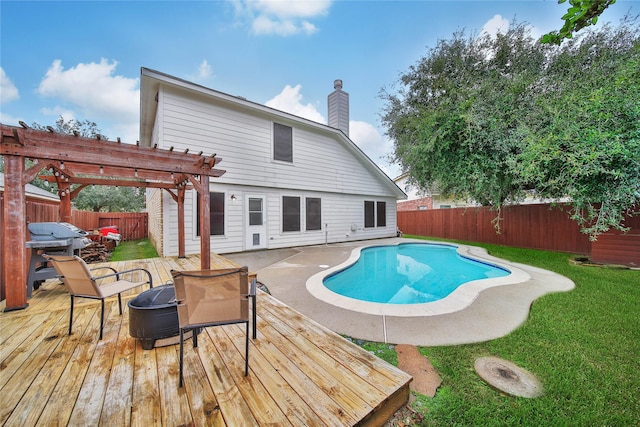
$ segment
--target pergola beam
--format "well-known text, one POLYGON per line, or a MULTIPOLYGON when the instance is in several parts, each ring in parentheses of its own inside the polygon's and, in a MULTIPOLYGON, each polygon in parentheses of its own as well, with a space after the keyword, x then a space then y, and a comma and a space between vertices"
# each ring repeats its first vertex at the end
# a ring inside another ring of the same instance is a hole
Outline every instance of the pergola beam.
MULTIPOLYGON (((85 186, 90 185, 119 186, 129 187, 150 188, 173 189, 182 186, 180 183, 176 184, 167 182, 157 182, 141 180, 130 180, 105 178, 85 177, 68 177, 68 179, 49 175, 45 176, 40 176, 39 179, 50 183, 64 181, 70 184, 80 184, 85 186)), ((189 190, 193 187, 189 186, 189 190)))
MULTIPOLYGON (((195 187, 201 200, 201 258, 201 269, 210 269, 209 202, 209 177, 220 177, 226 171, 214 168, 222 160, 215 155, 189 154, 187 149, 183 151, 167 150, 123 143, 59 134, 31 129, 1 125, 0 154, 5 156, 5 190, 4 213, 3 278, 7 297, 5 310, 23 309, 28 305, 26 291, 27 271, 25 246, 26 226, 25 216, 26 206, 24 186, 44 168, 52 170, 54 175, 40 178, 58 184, 61 200, 60 212, 62 221, 70 221, 71 201, 84 186, 95 185, 124 186, 165 189, 173 195, 172 189, 176 191, 179 211, 184 209, 184 191, 195 187), (25 159, 32 159, 36 164, 25 171, 25 159), (71 190, 71 184, 79 184, 78 188, 71 190)), ((179 242, 180 256, 184 256, 184 241, 179 242)), ((184 214, 179 215, 179 221, 184 221, 184 214)), ((184 240, 183 230, 178 238, 184 240)), ((179 229, 184 230, 184 224, 179 224, 179 229)))
POLYGON ((56 161, 79 163, 96 166, 96 171, 101 167, 125 168, 130 170, 143 169, 155 171, 216 176, 213 167, 222 160, 214 156, 206 156, 109 141, 78 137, 29 129, 13 128, 14 139, 17 143, 2 147, 2 154, 9 155, 15 155, 31 158, 56 161), (76 156, 81 152, 82 158, 76 156), (139 162, 144 158, 144 163, 139 162))

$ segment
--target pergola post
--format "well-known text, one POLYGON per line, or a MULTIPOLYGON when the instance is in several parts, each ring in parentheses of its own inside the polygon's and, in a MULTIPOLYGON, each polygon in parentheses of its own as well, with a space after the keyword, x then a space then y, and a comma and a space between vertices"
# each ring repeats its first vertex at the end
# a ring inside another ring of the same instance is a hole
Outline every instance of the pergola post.
POLYGON ((210 201, 209 180, 209 176, 205 175, 200 175, 200 185, 201 189, 200 196, 200 228, 201 250, 200 248, 201 256, 201 269, 211 269, 210 244, 210 201))
POLYGON ((167 150, 135 144, 125 144, 120 141, 107 141, 35 130, 22 123, 20 128, 0 124, 0 155, 5 156, 5 189, 2 227, 4 242, 0 255, 3 267, 0 285, 6 288, 6 310, 15 310, 27 307, 27 256, 25 240, 27 236, 25 184, 34 178, 42 168, 47 167, 54 175, 41 176, 45 181, 58 183, 60 199, 60 221, 71 222, 71 201, 81 189, 89 185, 107 185, 166 189, 179 204, 179 255, 185 257, 184 224, 184 196, 187 181, 191 181, 201 195, 202 205, 201 239, 202 269, 210 269, 210 217, 209 177, 221 177, 225 172, 214 167, 222 160, 214 155, 189 154, 187 148, 182 152, 173 151, 173 147, 167 150), (33 160, 35 165, 25 171, 26 158, 33 160), (78 186, 71 192, 71 185, 78 186), (200 177, 200 181, 195 180, 196 175, 200 177))
POLYGON ((4 243, 3 247, 4 271, 3 280, 5 284, 6 300, 5 311, 23 309, 28 306, 27 300, 26 273, 27 258, 25 249, 26 219, 25 170, 24 157, 15 155, 4 155, 5 168, 4 211, 4 243))
POLYGON ((186 255, 185 244, 184 212, 185 188, 184 186, 180 186, 177 191, 177 195, 176 202, 177 200, 178 218, 178 258, 185 258, 186 255))
POLYGON ((60 214, 60 221, 70 223, 72 222, 71 201, 71 185, 67 182, 60 182, 58 185, 58 189, 60 200, 59 210, 60 214))

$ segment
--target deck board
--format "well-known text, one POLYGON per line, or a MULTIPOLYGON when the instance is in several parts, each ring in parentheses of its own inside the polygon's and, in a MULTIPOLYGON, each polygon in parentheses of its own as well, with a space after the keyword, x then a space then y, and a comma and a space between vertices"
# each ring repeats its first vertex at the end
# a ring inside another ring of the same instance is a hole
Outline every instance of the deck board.
MULTIPOLYGON (((139 341, 129 336, 127 301, 148 288, 140 287, 123 295, 123 316, 119 315, 117 298, 109 298, 105 304, 104 340, 98 341, 100 304, 95 300, 76 299, 72 336, 68 335, 69 297, 64 287, 52 278, 33 293, 28 309, 0 313, 0 425, 23 427, 37 425, 101 425, 106 426, 153 425, 197 425, 236 426, 240 425, 321 426, 380 425, 408 400, 411 377, 261 291, 257 303, 257 339, 250 341, 248 377, 244 377, 244 324, 207 328, 198 338, 198 348, 193 348, 191 340, 185 341, 184 387, 178 388, 179 345, 172 344, 144 351, 139 341)), ((190 256, 185 258, 159 258, 103 264, 119 269, 146 268, 152 273, 155 286, 171 281, 171 270, 199 269, 200 257, 190 256)), ((212 254, 212 268, 238 267, 233 262, 212 254)))

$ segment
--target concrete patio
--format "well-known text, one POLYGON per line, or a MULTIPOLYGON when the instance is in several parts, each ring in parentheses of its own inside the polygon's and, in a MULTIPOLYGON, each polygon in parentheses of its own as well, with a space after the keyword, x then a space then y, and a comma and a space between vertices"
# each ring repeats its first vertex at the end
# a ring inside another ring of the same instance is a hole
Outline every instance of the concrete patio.
MULTIPOLYGON (((530 279, 521 283, 494 287, 481 291, 475 300, 464 309, 446 314, 405 317, 367 314, 334 306, 316 298, 307 291, 306 283, 309 278, 322 271, 342 263, 349 258, 353 249, 362 246, 426 241, 401 238, 391 238, 324 245, 228 254, 223 255, 239 264, 247 265, 251 271, 257 273, 258 280, 265 284, 274 297, 334 331, 353 337, 372 341, 427 346, 453 345, 480 342, 502 337, 519 327, 527 318, 532 303, 538 298, 549 293, 569 291, 575 287, 573 281, 555 273, 527 265, 500 260, 503 265, 515 267, 529 274, 530 279)), ((473 255, 488 261, 499 260, 488 255, 481 248, 471 247, 473 255)))

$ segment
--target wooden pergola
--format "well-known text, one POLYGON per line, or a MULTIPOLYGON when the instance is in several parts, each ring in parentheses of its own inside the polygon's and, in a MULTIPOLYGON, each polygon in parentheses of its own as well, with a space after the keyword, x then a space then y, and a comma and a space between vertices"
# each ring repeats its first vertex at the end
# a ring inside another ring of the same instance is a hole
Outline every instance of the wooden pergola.
POLYGON ((6 311, 27 308, 27 258, 25 249, 27 232, 25 217, 26 206, 25 185, 34 179, 41 170, 47 169, 53 174, 43 179, 57 183, 60 200, 60 222, 71 222, 71 201, 87 185, 127 186, 145 188, 158 188, 166 190, 178 204, 178 250, 180 258, 185 256, 184 209, 184 196, 187 189, 195 189, 200 197, 200 213, 201 269, 210 269, 210 207, 209 178, 222 176, 226 171, 214 168, 222 160, 214 154, 209 155, 188 153, 188 149, 183 152, 123 143, 119 140, 111 141, 66 135, 31 129, 23 124, 21 128, 1 124, 0 152, 5 162, 4 241, 2 252, 5 267, 3 272, 6 294, 6 311), (34 165, 26 169, 26 159, 32 160, 34 165), (70 188, 74 184, 80 184, 74 189, 70 188))

